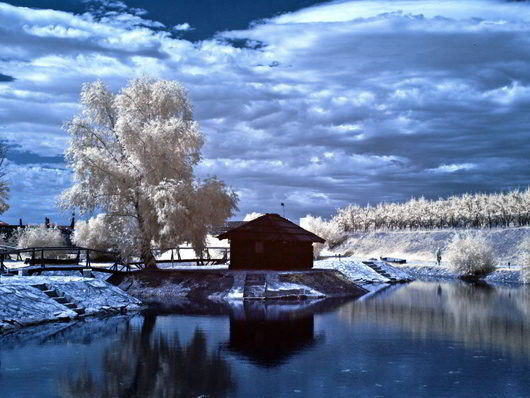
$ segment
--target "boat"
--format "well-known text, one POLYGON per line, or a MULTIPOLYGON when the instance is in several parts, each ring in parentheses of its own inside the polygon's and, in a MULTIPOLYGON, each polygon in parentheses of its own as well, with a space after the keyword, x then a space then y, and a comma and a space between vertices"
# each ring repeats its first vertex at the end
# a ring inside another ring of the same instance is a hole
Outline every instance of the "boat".
POLYGON ((397 258, 389 257, 380 257, 380 258, 382 261, 394 263, 399 264, 404 264, 406 263, 406 259, 397 258))

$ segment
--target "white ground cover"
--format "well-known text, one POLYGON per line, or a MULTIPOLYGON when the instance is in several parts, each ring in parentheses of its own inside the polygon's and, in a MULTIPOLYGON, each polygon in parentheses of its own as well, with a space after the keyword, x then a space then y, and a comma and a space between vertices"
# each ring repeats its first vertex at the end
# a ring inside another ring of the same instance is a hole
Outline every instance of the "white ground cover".
POLYGON ((435 262, 436 258, 435 253, 438 247, 442 249, 442 263, 446 260, 444 250, 455 235, 467 232, 484 237, 493 249, 498 264, 520 264, 523 257, 523 252, 520 245, 525 239, 530 238, 530 227, 520 227, 518 228, 499 228, 476 230, 462 230, 454 229, 407 231, 387 231, 360 233, 350 233, 342 244, 330 250, 323 251, 321 255, 347 254, 359 258, 364 258, 386 256, 405 258, 408 262, 417 261, 428 261, 435 262))
MULTIPOLYGON (((390 283, 390 279, 378 273, 368 266, 362 263, 362 261, 351 257, 343 257, 339 259, 335 258, 315 261, 314 268, 329 269, 334 269, 339 271, 344 274, 347 278, 354 282, 365 283, 390 283)), ((405 271, 396 268, 385 262, 376 260, 374 262, 394 279, 398 281, 405 281, 411 279, 410 275, 405 271)))
POLYGON ((88 278, 68 276, 13 276, 9 277, 1 276, 0 281, 0 332, 22 326, 51 321, 75 318, 77 314, 64 305, 58 303, 33 285, 46 284, 50 290, 55 290, 71 302, 84 309, 87 315, 106 312, 139 310, 141 302, 130 296, 120 289, 106 282, 92 278, 88 278))

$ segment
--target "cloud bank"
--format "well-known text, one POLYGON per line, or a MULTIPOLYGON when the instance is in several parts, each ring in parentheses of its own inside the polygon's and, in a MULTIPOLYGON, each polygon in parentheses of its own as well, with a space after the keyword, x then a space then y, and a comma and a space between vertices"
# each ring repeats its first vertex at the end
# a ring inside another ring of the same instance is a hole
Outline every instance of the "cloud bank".
POLYGON ((329 217, 336 208, 354 202, 361 204, 408 199, 412 196, 438 197, 468 191, 490 192, 528 186, 530 179, 530 67, 530 7, 529 3, 490 1, 449 2, 419 1, 340 1, 319 5, 256 22, 244 30, 225 30, 206 40, 193 42, 173 37, 172 31, 194 29, 186 20, 176 20, 170 27, 149 19, 149 13, 122 7, 101 15, 30 9, 0 2, 0 135, 10 146, 11 209, 1 218, 16 223, 19 217, 34 223, 46 217, 67 221, 53 206, 53 197, 69 184, 69 172, 58 159, 67 144, 61 125, 76 113, 81 83, 101 79, 117 91, 128 79, 145 74, 181 81, 189 90, 196 116, 207 139, 199 172, 202 176, 217 175, 239 192, 241 216, 252 211, 281 213, 280 202, 286 203, 286 216, 295 219, 308 213, 329 217))

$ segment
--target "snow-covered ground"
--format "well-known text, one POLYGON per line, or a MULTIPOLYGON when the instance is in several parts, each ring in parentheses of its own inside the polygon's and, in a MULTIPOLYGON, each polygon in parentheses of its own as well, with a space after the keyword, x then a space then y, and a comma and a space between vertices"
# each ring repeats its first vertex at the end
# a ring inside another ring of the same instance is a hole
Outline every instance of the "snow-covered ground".
POLYGON ((46 285, 46 290, 53 291, 60 297, 64 297, 68 303, 75 304, 86 315, 115 312, 139 310, 141 302, 118 288, 106 282, 92 278, 87 278, 71 276, 0 276, 0 332, 16 328, 50 321, 74 319, 80 315, 65 304, 49 296, 36 286, 46 285))
POLYGON ((314 268, 325 269, 332 269, 340 271, 343 274, 351 281, 361 286, 370 292, 378 291, 387 287, 389 283, 410 281, 414 278, 406 272, 391 265, 385 262, 376 260, 372 261, 390 277, 384 276, 362 262, 361 260, 350 257, 343 257, 315 261, 314 268))
MULTIPOLYGON (((452 279, 457 279, 458 277, 448 266, 444 265, 439 266, 432 262, 426 263, 417 262, 409 265, 402 265, 396 266, 405 271, 416 279, 429 280, 452 279)), ((508 267, 504 266, 499 266, 495 271, 483 279, 484 282, 491 283, 507 283, 516 284, 523 283, 520 277, 520 266, 512 266, 508 267)))
POLYGON ((517 228, 499 228, 476 230, 457 230, 453 229, 437 230, 405 231, 389 231, 358 233, 350 233, 342 244, 330 250, 322 251, 321 256, 339 254, 353 256, 357 258, 365 258, 385 256, 404 258, 409 262, 416 261, 435 261, 435 253, 438 248, 445 249, 455 235, 467 232, 484 237, 490 244, 495 254, 498 264, 520 264, 522 256, 520 245, 526 238, 530 238, 530 227, 521 227, 517 228))

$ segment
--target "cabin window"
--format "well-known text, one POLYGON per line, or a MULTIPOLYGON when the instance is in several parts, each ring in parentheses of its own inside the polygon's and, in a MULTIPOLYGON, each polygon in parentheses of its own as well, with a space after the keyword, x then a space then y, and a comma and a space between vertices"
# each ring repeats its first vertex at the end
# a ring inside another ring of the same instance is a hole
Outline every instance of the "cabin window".
POLYGON ((264 252, 264 246, 263 242, 259 241, 258 241, 256 242, 255 243, 255 252, 259 254, 265 253, 264 252))

